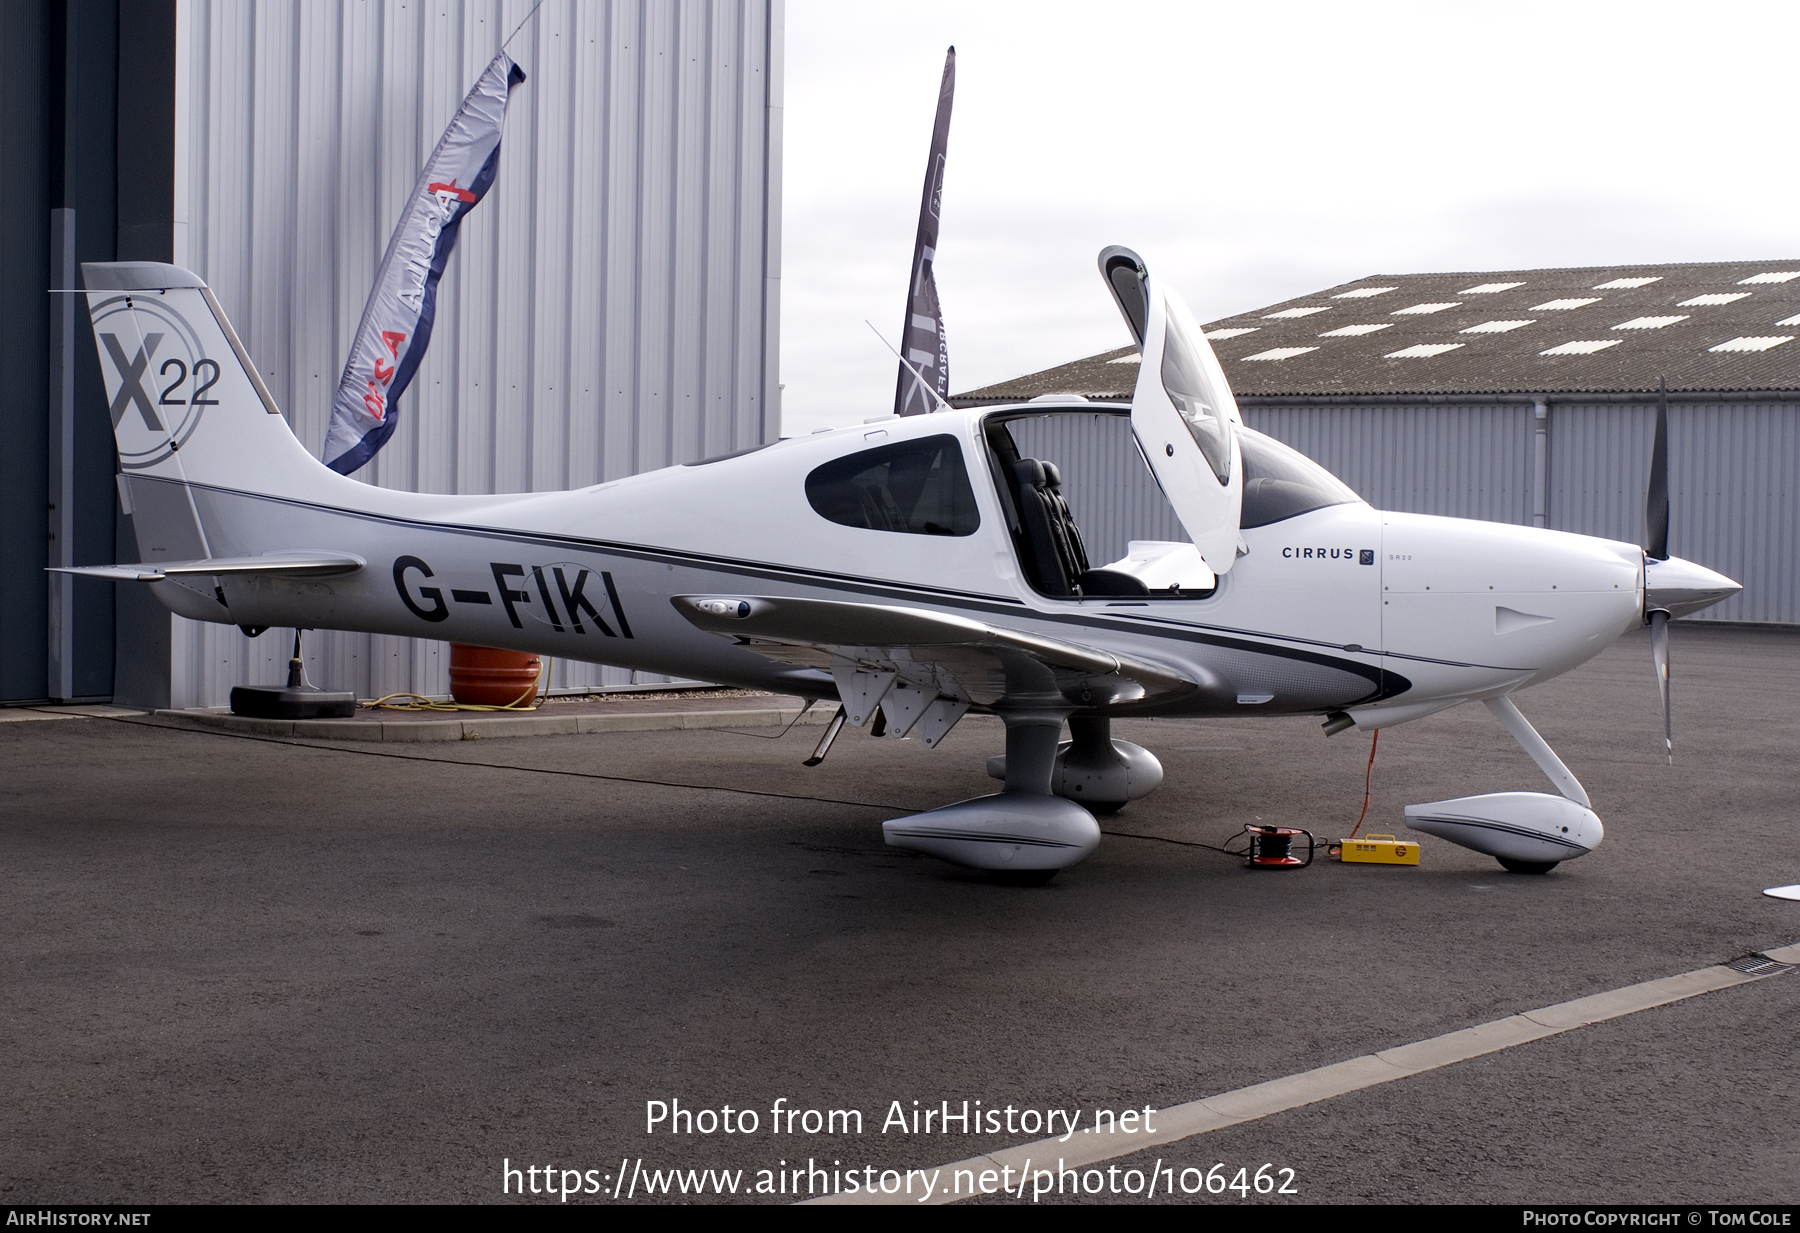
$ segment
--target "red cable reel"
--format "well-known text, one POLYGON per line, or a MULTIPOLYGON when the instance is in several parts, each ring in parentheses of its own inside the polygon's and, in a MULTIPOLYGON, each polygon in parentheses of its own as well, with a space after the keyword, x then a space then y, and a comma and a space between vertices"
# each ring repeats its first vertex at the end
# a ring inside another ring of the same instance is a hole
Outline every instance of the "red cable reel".
POLYGON ((1291 869, 1302 868, 1312 863, 1316 846, 1315 838, 1311 832, 1300 828, 1246 824, 1243 832, 1250 838, 1247 855, 1247 867, 1266 869, 1291 869), (1305 837, 1306 846, 1304 859, 1294 854, 1297 837, 1305 837))

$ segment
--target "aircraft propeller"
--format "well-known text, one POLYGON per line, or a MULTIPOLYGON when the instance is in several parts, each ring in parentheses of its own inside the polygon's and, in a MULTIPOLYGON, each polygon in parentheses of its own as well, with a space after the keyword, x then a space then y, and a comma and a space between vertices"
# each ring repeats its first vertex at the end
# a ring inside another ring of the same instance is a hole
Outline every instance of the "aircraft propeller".
MULTIPOLYGON (((1645 553, 1647 561, 1664 562, 1669 561, 1668 540, 1670 507, 1669 498, 1667 440, 1667 400, 1666 379, 1659 379, 1659 398, 1646 504, 1646 534, 1645 553)), ((1652 654, 1661 700, 1665 727, 1665 750, 1668 762, 1672 766, 1672 720, 1668 628, 1671 613, 1665 608, 1652 609, 1647 579, 1646 588, 1646 615, 1651 628, 1652 654)))

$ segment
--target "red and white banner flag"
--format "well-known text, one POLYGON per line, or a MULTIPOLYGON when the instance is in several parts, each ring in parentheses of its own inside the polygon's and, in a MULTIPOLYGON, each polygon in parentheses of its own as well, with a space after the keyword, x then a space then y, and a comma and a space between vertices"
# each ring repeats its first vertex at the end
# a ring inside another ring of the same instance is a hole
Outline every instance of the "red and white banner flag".
POLYGON ((394 432, 399 397, 412 380, 429 344, 438 284, 455 244, 462 219, 477 205, 495 180, 506 107, 511 89, 525 80, 525 73, 502 51, 493 59, 456 113, 413 189, 383 259, 338 389, 323 454, 329 468, 348 475, 368 462, 394 432))

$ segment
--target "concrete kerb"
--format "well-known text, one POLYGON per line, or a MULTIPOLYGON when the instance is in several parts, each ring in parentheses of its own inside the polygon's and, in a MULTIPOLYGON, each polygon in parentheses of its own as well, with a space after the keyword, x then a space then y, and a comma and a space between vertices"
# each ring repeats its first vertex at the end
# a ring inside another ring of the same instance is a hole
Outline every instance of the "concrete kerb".
POLYGON ((0 708, 0 723, 36 721, 51 721, 98 717, 103 718, 120 718, 141 716, 146 713, 141 710, 113 706, 109 704, 37 704, 39 705, 0 708))
MULTIPOLYGON (((735 710, 660 711, 613 714, 549 715, 535 713, 512 715, 483 714, 427 720, 415 719, 389 721, 362 719, 285 720, 250 718, 215 709, 157 710, 155 717, 190 722, 210 728, 248 735, 373 742, 429 742, 622 732, 781 727, 795 721, 796 708, 764 707, 735 710)), ((817 705, 798 719, 799 726, 823 726, 830 721, 834 708, 817 705)))

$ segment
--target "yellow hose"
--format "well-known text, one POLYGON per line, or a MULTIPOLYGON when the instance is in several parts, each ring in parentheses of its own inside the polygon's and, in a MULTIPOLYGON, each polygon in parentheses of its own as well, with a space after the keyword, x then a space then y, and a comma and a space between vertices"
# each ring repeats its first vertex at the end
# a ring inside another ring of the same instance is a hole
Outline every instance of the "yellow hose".
POLYGON ((472 704, 436 701, 415 693, 405 692, 394 693, 360 705, 368 709, 387 709, 416 712, 428 711, 443 712, 527 712, 537 710, 541 704, 535 697, 545 684, 553 658, 543 655, 540 659, 540 671, 532 686, 512 703, 504 705, 472 704), (392 699, 414 699, 410 702, 396 702, 392 699), (534 699, 530 705, 523 705, 528 697, 534 699))

